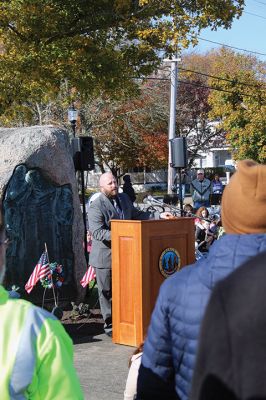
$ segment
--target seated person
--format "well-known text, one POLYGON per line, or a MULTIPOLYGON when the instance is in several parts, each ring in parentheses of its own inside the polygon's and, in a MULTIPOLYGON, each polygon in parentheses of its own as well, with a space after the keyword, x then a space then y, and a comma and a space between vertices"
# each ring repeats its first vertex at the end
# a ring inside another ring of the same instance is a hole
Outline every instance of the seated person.
POLYGON ((142 342, 134 352, 130 359, 129 364, 129 370, 124 393, 124 400, 134 400, 137 392, 137 381, 139 369, 141 362, 141 358, 142 356, 144 343, 142 342))
POLYGON ((204 252, 208 251, 207 246, 207 232, 209 228, 209 221, 206 219, 209 217, 209 213, 207 209, 207 208, 202 206, 198 209, 196 213, 195 226, 195 239, 198 251, 204 252))
POLYGON ((184 216, 187 217, 191 217, 193 213, 193 208, 191 204, 187 203, 188 204, 185 204, 183 208, 184 212, 184 216))
POLYGON ((197 218, 195 220, 195 224, 197 227, 197 224, 201 222, 202 219, 206 219, 207 220, 209 216, 209 212, 207 208, 203 206, 201 207, 197 210, 195 215, 196 215, 197 218))
POLYGON ((209 227, 207 231, 207 235, 211 240, 210 239, 210 244, 212 244, 214 240, 216 240, 218 236, 219 226, 220 221, 220 217, 219 216, 214 214, 215 215, 213 215, 209 217, 210 221, 210 223, 209 227))
POLYGON ((202 252, 207 252, 209 247, 210 241, 208 234, 210 225, 208 221, 202 220, 201 221, 201 222, 197 224, 195 232, 195 239, 197 247, 198 250, 202 252))

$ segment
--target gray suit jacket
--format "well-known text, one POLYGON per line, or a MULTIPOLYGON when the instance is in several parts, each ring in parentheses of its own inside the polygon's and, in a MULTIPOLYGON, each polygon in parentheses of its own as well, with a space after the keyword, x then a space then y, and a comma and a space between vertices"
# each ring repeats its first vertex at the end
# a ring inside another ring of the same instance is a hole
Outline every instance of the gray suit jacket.
MULTIPOLYGON (((88 217, 89 229, 92 234, 92 248, 89 261, 90 265, 97 268, 111 268, 111 222, 110 224, 111 219, 119 219, 119 216, 111 202, 103 193, 98 198, 92 202, 88 210, 88 217)), ((152 213, 141 211, 134 207, 129 197, 123 193, 119 193, 118 196, 123 213, 123 219, 128 220, 132 219, 135 220, 147 220, 152 218, 152 213)))

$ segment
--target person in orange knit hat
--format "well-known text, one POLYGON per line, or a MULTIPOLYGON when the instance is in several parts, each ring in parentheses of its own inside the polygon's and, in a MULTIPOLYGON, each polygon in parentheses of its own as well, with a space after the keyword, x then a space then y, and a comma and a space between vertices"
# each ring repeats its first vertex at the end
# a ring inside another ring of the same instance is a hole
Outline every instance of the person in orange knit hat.
POLYGON ((237 170, 230 180, 230 181, 224 191, 222 198, 222 224, 226 232, 226 233, 237 234, 266 233, 266 165, 259 164, 252 160, 245 160, 237 162, 237 170))

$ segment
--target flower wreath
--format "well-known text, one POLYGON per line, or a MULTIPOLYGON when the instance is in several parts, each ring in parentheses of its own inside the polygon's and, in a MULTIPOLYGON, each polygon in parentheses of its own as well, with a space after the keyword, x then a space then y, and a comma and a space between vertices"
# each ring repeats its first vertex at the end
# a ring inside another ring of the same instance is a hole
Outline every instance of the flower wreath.
POLYGON ((41 283, 43 287, 49 289, 53 287, 58 287, 59 289, 62 285, 64 281, 64 273, 62 265, 59 264, 55 262, 54 263, 50 263, 50 273, 44 278, 40 280, 41 283))

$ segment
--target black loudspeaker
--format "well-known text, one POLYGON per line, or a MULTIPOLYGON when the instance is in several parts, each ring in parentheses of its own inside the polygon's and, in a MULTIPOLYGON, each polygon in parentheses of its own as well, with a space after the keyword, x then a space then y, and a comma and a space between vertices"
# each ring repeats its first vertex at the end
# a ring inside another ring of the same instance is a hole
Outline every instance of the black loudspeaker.
POLYGON ((187 154, 187 145, 186 138, 184 137, 178 137, 170 140, 171 151, 172 161, 171 166, 175 168, 186 168, 187 166, 188 159, 187 154))
POLYGON ((94 160, 93 139, 94 138, 87 136, 88 137, 83 137, 75 138, 73 141, 73 154, 74 154, 73 158, 75 169, 75 170, 79 170, 88 171, 93 170, 95 166, 94 160))

